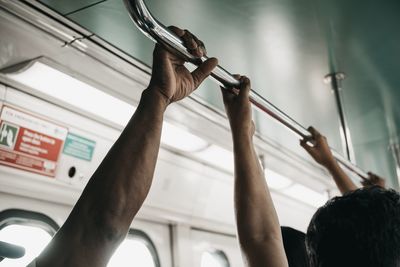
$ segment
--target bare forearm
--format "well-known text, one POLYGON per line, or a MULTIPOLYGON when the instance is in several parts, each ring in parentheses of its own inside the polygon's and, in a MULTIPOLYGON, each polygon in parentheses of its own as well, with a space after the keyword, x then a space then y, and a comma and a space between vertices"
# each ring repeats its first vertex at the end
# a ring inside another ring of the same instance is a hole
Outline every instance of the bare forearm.
POLYGON ((89 182, 66 222, 57 234, 41 257, 43 261, 41 266, 54 266, 54 262, 61 266, 103 266, 127 233, 132 220, 145 199, 151 185, 159 146, 163 116, 166 106, 165 102, 149 91, 145 91, 134 115, 89 182), (74 251, 69 248, 82 247, 80 251, 74 251), (67 264, 60 264, 66 260, 71 262, 67 264), (84 257, 88 262, 82 261, 84 257))
POLYGON ((118 223, 118 229, 127 229, 133 218, 142 204, 149 190, 154 172, 156 160, 158 154, 161 131, 164 111, 166 106, 162 98, 150 94, 155 93, 146 89, 143 94, 137 109, 134 115, 91 179, 75 208, 76 210, 85 212, 85 214, 92 214, 96 219, 107 220, 112 219, 111 223, 118 223))
POLYGON ((237 94, 224 90, 222 91, 224 103, 230 123, 233 139, 235 171, 234 194, 235 211, 239 240, 245 261, 249 267, 267 266, 272 267, 280 267, 287 266, 287 262, 284 251, 282 238, 278 219, 264 176, 261 166, 254 148, 252 137, 255 131, 255 124, 251 121, 252 115, 249 94, 250 96, 251 87, 250 80, 244 76, 237 76, 240 83, 237 94))
POLYGON ((255 242, 263 242, 267 239, 272 238, 280 238, 281 234, 278 220, 267 185, 265 181, 263 171, 261 167, 253 145, 251 137, 234 136, 235 173, 235 196, 236 218, 238 226, 238 233, 240 240, 246 243, 255 242))
POLYGON ((234 134, 235 185, 235 206, 238 234, 241 247, 248 266, 287 266, 279 222, 267 185, 265 181, 263 172, 253 145, 251 137, 239 136, 234 134))
POLYGON ((344 194, 353 191, 357 189, 357 187, 350 178, 343 170, 336 161, 337 160, 333 160, 330 164, 328 164, 325 166, 330 173, 334 180, 338 188, 342 194, 344 194))
MULTIPOLYGON (((144 93, 134 115, 89 182, 66 222, 43 253, 39 257, 40 261, 38 266, 72 266, 76 267, 85 266, 105 266, 116 248, 126 235, 131 222, 148 194, 151 185, 158 153, 164 112, 168 104, 183 99, 195 90, 200 84, 212 71, 219 62, 214 58, 208 59, 191 72, 184 65, 185 61, 178 56, 168 52, 162 45, 157 44, 153 53, 153 62, 152 75, 149 87, 144 93)), ((182 39, 183 43, 193 55, 202 58, 205 54, 204 44, 190 33, 174 26, 169 29, 182 39)))

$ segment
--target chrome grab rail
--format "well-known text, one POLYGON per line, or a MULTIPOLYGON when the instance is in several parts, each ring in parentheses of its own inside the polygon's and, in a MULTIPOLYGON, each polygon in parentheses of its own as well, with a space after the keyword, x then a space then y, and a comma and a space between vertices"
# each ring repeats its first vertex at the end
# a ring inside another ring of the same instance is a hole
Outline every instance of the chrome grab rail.
MULTIPOLYGON (((154 18, 145 4, 143 0, 124 0, 125 5, 132 19, 137 27, 149 38, 156 42, 163 44, 174 52, 178 53, 189 61, 197 66, 200 60, 189 53, 183 44, 182 40, 178 37, 165 26, 154 18)), ((308 137, 312 134, 302 126, 256 92, 252 89, 250 92, 250 99, 251 103, 283 124, 295 133, 302 138, 308 137)), ((220 66, 217 66, 213 71, 211 75, 219 84, 227 87, 238 86, 240 82, 234 78, 233 75, 220 66)), ((331 149, 333 155, 339 163, 359 176, 363 180, 367 178, 368 174, 334 150, 331 149)), ((205 56, 201 58, 202 63, 208 58, 205 56)))

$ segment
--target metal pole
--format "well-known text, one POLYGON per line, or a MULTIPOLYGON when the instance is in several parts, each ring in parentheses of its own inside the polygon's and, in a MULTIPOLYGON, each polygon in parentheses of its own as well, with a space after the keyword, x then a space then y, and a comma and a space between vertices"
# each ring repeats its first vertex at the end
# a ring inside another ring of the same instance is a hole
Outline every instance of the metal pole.
POLYGON ((398 180, 397 181, 399 185, 400 183, 400 144, 397 142, 395 142, 390 145, 390 149, 392 150, 393 156, 395 160, 396 166, 396 172, 398 180))
MULTIPOLYGON (((154 18, 148 9, 143 0, 123 0, 130 16, 138 28, 148 37, 154 41, 162 44, 174 52, 179 54, 193 64, 198 65, 199 61, 200 60, 189 53, 181 40, 177 36, 161 23, 154 18)), ((252 89, 250 92, 250 100, 254 105, 286 126, 301 138, 309 137, 311 134, 301 125, 276 107, 252 89)), ((232 74, 220 66, 217 66, 214 70, 211 75, 219 84, 228 87, 239 86, 239 82, 234 78, 232 74)), ((366 179, 368 174, 335 151, 331 149, 334 156, 341 164, 356 174, 362 179, 366 179)), ((206 57, 199 59, 203 62, 208 58, 206 57)))
POLYGON ((349 134, 347 127, 347 123, 342 102, 341 93, 342 88, 341 87, 341 81, 345 79, 345 74, 341 72, 335 72, 329 74, 325 76, 324 81, 326 84, 330 84, 333 94, 334 94, 338 111, 339 119, 341 126, 341 132, 343 141, 344 151, 346 155, 348 160, 352 161, 351 146, 351 142, 349 134))

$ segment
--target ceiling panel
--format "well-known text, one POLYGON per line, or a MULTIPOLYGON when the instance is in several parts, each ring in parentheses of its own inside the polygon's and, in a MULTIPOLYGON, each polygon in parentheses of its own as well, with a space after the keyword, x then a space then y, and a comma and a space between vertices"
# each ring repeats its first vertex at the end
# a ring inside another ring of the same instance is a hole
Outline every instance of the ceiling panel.
MULTIPOLYGON (((396 168, 390 145, 399 142, 400 118, 400 75, 398 75, 399 63, 398 59, 400 54, 398 48, 400 37, 398 33, 398 25, 400 25, 400 2, 395 0, 378 1, 372 0, 363 1, 362 6, 355 1, 338 0, 334 4, 330 1, 324 1, 326 12, 329 18, 331 38, 330 49, 335 51, 337 68, 346 73, 347 77, 343 83, 343 91, 345 109, 357 157, 357 163, 364 168, 378 173, 386 177, 396 178, 396 168)), ((397 184, 397 179, 392 179, 392 185, 397 184)))
MULTIPOLYGON (((255 0, 249 1, 213 0, 167 0, 163 1, 149 0, 145 2, 160 21, 189 29, 205 41, 210 56, 218 56, 221 65, 232 72, 246 74, 252 79, 253 88, 285 112, 305 126, 314 125, 327 135, 333 147, 342 152, 337 112, 334 97, 329 87, 322 82, 323 76, 332 71, 344 71, 347 77, 343 84, 343 92, 346 115, 349 122, 357 160, 366 169, 370 168, 391 178, 393 185, 396 181, 393 160, 387 148, 389 141, 397 139, 400 125, 399 108, 396 104, 400 99, 400 77, 396 72, 399 67, 397 46, 400 38, 395 27, 400 24, 399 2, 395 0, 380 1, 376 0, 357 1, 297 0, 255 0), (370 147, 371 139, 377 141, 370 147)), ((150 65, 153 43, 141 34, 130 20, 121 0, 108 0, 69 15, 71 19, 130 55, 150 65)), ((287 130, 271 121, 267 116, 255 113, 255 122, 262 133, 299 154, 304 155, 298 145, 298 141, 287 130)), ((211 82, 206 82, 196 93, 211 105, 223 109, 219 89, 211 82)), ((77 1, 63 0, 45 2, 61 13, 77 9, 77 1)), ((89 5, 91 1, 81 1, 79 6, 89 5)))
POLYGON ((41 2, 57 11, 62 14, 69 14, 91 6, 97 3, 101 3, 107 0, 70 0, 66 1, 52 0, 42 0, 39 2, 41 2))

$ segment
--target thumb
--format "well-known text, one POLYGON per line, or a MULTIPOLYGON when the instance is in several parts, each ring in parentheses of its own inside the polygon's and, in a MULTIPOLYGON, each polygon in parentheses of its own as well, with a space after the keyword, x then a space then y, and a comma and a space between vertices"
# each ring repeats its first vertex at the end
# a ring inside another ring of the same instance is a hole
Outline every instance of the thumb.
POLYGON ((235 95, 229 88, 223 87, 222 86, 220 87, 223 98, 223 102, 225 106, 230 104, 235 96, 235 95))
POLYGON ((307 144, 308 140, 306 139, 304 139, 300 141, 300 146, 304 148, 309 154, 313 156, 314 152, 313 147, 312 147, 307 144))
POLYGON ((250 79, 244 76, 243 76, 240 81, 241 81, 240 89, 239 93, 239 97, 244 100, 247 100, 249 97, 250 90, 251 88, 251 84, 250 79))
POLYGON ((215 58, 210 58, 205 61, 197 68, 191 73, 193 78, 194 83, 194 87, 197 88, 203 81, 206 78, 210 75, 212 71, 218 64, 218 60, 215 58))

